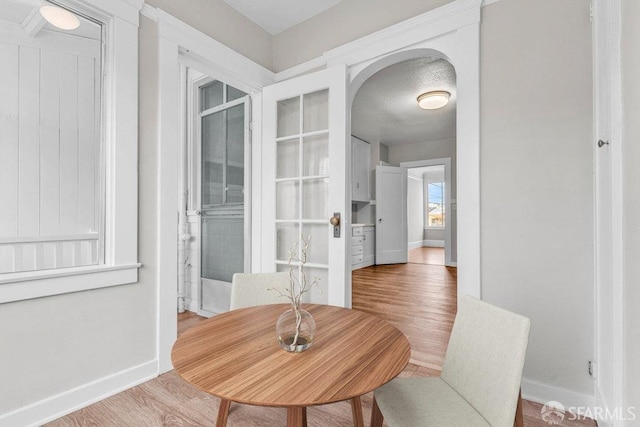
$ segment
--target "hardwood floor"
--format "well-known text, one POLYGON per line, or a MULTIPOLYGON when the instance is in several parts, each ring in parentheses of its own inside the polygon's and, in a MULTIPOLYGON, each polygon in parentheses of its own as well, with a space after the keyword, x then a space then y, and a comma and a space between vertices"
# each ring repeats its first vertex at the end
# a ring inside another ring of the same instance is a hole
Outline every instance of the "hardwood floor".
POLYGON ((438 265, 443 266, 445 263, 445 252, 444 248, 428 247, 420 247, 408 251, 408 261, 409 263, 438 265))
POLYGON ((441 368, 456 312, 456 268, 423 264, 400 264, 398 265, 381 265, 355 270, 352 277, 353 287, 353 308, 378 315, 400 329, 409 338, 412 348, 412 363, 432 369, 435 376, 441 368))
MULTIPOLYGON (((375 266, 357 270, 353 274, 353 308, 376 314, 393 324, 406 334, 412 346, 412 360, 399 377, 419 377, 439 375, 456 311, 456 269, 435 265, 409 263, 390 266, 375 266)), ((56 427, 87 426, 213 426, 217 416, 219 399, 201 391, 182 380, 175 372, 171 371, 159 377, 82 409, 48 424, 56 427)), ((279 408, 269 408, 232 404, 228 420, 228 426, 286 426, 286 410, 279 408)), ((308 409, 308 425, 314 427, 353 426, 351 407, 347 401, 308 409)), ((524 422, 527 427, 549 427, 540 416, 541 405, 524 400, 524 422)), ((179 333, 183 332, 187 327, 205 319, 192 313, 179 314, 179 333)), ((370 393, 362 397, 363 411, 365 426, 370 424, 372 397, 370 393)), ((584 426, 596 426, 595 422, 589 419, 568 421, 568 416, 558 425, 563 427, 584 426)))

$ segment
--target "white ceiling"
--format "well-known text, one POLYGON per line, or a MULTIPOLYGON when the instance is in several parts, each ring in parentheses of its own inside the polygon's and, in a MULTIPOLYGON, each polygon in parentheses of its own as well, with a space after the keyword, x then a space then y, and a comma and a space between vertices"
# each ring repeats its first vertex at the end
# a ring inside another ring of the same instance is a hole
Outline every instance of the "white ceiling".
POLYGON ((226 0, 224 1, 271 34, 275 35, 322 12, 339 3, 344 0, 226 0))
POLYGON ((363 84, 357 93, 352 106, 352 134, 368 142, 379 142, 388 145, 408 144, 441 139, 454 138, 456 134, 456 79, 454 67, 444 59, 424 57, 405 61, 390 66, 376 73, 363 84), (451 93, 450 103, 441 109, 433 110, 422 110, 417 103, 417 96, 431 90, 445 90, 451 93))

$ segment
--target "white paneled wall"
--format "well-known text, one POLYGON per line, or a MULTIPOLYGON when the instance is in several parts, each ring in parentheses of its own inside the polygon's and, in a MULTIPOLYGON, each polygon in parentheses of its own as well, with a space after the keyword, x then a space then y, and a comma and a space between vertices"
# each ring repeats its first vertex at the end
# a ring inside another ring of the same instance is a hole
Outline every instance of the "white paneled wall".
POLYGON ((83 39, 51 32, 42 32, 35 37, 29 37, 12 29, 2 27, 0 34, 0 273, 97 264, 99 260, 101 195, 100 162, 100 41, 83 39))

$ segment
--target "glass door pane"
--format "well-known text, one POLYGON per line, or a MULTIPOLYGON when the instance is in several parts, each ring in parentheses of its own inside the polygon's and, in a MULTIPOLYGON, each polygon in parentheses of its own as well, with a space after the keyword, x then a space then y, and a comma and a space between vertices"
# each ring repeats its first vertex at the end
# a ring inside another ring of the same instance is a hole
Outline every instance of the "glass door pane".
POLYGON ((244 104, 240 104, 225 111, 226 117, 226 127, 227 131, 226 140, 226 199, 227 204, 243 203, 244 199, 244 144, 245 134, 244 129, 245 125, 244 108, 244 104))
MULTIPOLYGON (((229 310, 230 294, 230 284, 234 273, 245 272, 245 232, 247 228, 245 222, 245 151, 248 146, 247 117, 247 100, 238 99, 201 111, 201 222, 200 261, 201 269, 200 308, 205 315, 214 314, 229 310)), ((221 93, 224 101, 228 88, 225 84, 221 91, 215 91, 211 84, 201 89, 201 97, 215 98, 221 93)))
POLYGON ((202 125, 201 129, 202 139, 202 163, 201 167, 202 173, 202 207, 204 208, 216 205, 222 205, 224 202, 223 187, 224 189, 224 174, 225 152, 226 138, 225 111, 221 111, 202 118, 202 125))
POLYGON ((308 295, 311 302, 345 306, 350 306, 350 276, 347 269, 348 248, 344 225, 339 236, 334 236, 329 220, 334 212, 341 212, 343 222, 348 228, 350 207, 347 201, 347 153, 346 128, 347 106, 346 67, 337 65, 267 86, 263 89, 262 106, 262 186, 260 233, 260 268, 264 271, 288 271, 288 251, 303 233, 310 238, 307 262, 307 277, 320 277, 319 286, 308 295))
MULTIPOLYGON (((329 214, 328 210, 329 190, 328 90, 323 90, 282 100, 277 102, 276 177, 276 265, 278 271, 286 270, 289 250, 303 233, 305 237, 312 236, 309 248, 308 266, 312 269, 315 276, 326 278, 328 269, 328 245, 330 229, 328 222, 329 214)), ((326 281, 320 286, 326 288, 326 281)))

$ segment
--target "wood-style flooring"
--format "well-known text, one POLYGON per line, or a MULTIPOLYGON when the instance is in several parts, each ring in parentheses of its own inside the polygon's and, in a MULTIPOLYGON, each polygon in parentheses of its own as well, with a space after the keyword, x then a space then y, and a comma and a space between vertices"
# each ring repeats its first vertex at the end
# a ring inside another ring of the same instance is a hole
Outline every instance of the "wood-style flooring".
MULTIPOLYGON (((373 313, 392 323, 407 335, 412 347, 412 360, 400 377, 418 377, 439 375, 456 311, 456 269, 437 265, 411 262, 407 264, 374 266, 353 271, 353 308, 373 313)), ((83 426, 214 426, 220 400, 191 386, 173 371, 61 418, 49 424, 54 427, 83 426)), ((228 420, 228 426, 286 426, 286 410, 279 408, 269 408, 232 404, 228 420)), ((350 403, 345 402, 308 408, 308 425, 314 427, 349 426, 353 425, 350 403)), ((540 414, 541 405, 526 400, 523 405, 525 426, 536 427, 547 427, 540 414)), ((179 316, 179 333, 205 318, 187 312, 179 316)), ((370 424, 372 393, 362 397, 365 427, 370 424)), ((567 417, 559 426, 595 426, 593 419, 569 421, 567 417)), ((418 256, 429 258, 429 253, 418 256)))
POLYGON ((408 251, 408 263, 424 264, 441 265, 441 266, 445 264, 445 253, 444 248, 428 247, 420 247, 408 251))

